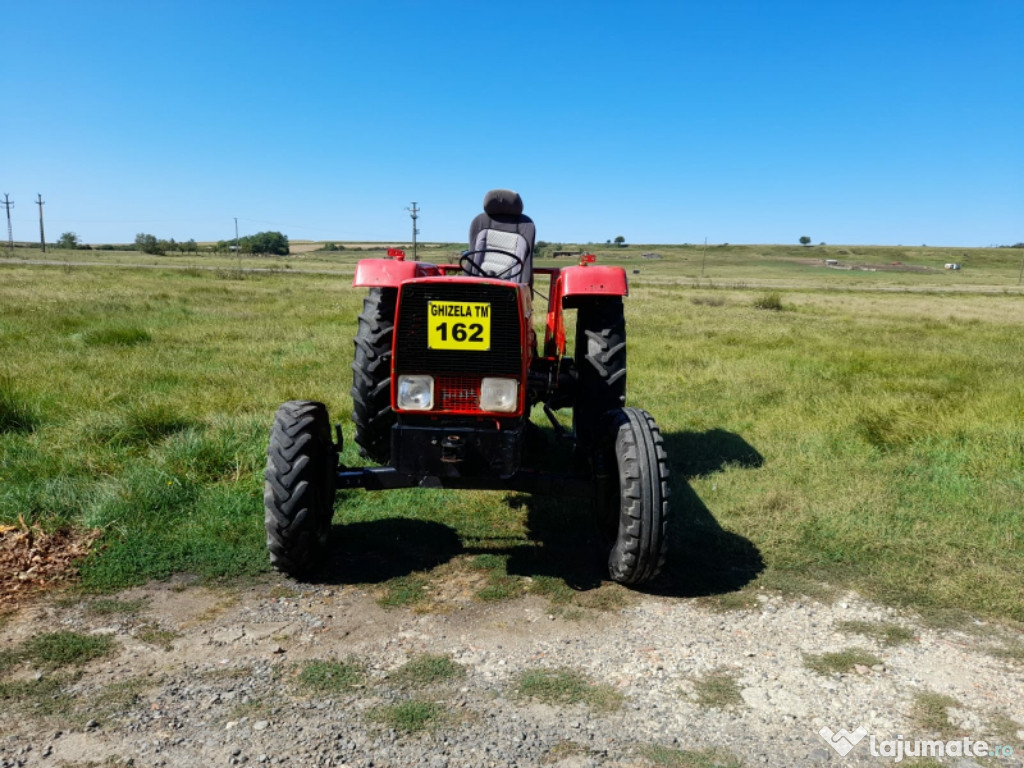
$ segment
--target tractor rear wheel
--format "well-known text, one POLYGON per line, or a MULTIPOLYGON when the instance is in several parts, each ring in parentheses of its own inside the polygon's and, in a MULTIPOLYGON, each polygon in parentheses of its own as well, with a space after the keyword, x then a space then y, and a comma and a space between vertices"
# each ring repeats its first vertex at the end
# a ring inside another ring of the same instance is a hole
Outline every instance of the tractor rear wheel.
POLYGON ((268 458, 265 474, 265 525, 270 562, 276 568, 298 578, 307 575, 317 566, 325 551, 333 513, 337 459, 331 436, 327 409, 322 403, 307 401, 289 401, 280 406, 275 416, 267 452, 268 458))
POLYGON ((390 459, 391 428, 396 420, 391 404, 391 386, 390 373, 397 294, 396 288, 372 288, 364 301, 363 311, 359 316, 357 334, 354 339, 353 384, 351 391, 353 401, 352 418, 355 425, 354 441, 360 446, 360 454, 380 464, 387 464, 390 459))
POLYGON ((622 297, 589 298, 578 307, 577 314, 575 360, 578 373, 577 388, 573 417, 574 431, 578 446, 587 447, 600 437, 600 426, 603 415, 610 410, 621 408, 625 405, 626 375, 626 333, 622 297))
POLYGON ((595 462, 599 524, 610 546, 608 565, 611 578, 619 583, 638 585, 649 581, 658 575, 666 559, 669 490, 667 456, 659 429, 650 414, 640 409, 628 407, 607 413, 604 421, 605 437, 597 453, 595 462))

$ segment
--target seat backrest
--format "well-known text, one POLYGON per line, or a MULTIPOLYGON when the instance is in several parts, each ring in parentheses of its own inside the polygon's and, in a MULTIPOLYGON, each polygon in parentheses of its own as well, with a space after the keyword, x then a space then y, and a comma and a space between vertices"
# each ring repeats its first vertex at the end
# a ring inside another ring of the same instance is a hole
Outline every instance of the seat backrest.
POLYGON ((532 260, 535 242, 535 226, 532 220, 522 213, 523 203, 519 194, 511 190, 498 189, 487 192, 483 201, 484 212, 478 215, 471 224, 469 235, 469 251, 477 251, 471 258, 484 274, 498 275, 512 268, 504 277, 525 284, 532 284, 532 260), (514 253, 524 264, 520 271, 512 258, 487 248, 514 253))

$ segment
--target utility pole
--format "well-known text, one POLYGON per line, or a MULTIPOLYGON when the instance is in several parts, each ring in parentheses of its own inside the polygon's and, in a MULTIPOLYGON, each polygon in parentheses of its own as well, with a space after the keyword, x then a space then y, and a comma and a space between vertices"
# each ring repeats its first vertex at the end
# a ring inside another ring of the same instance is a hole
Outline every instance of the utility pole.
POLYGON ((44 202, 42 199, 41 194, 37 194, 37 205, 39 206, 40 228, 41 247, 44 254, 46 251, 46 247, 43 218, 43 208, 44 202))
POLYGON ((405 209, 411 212, 410 213, 412 221, 412 234, 413 256, 413 260, 417 262, 417 235, 419 231, 417 228, 417 222, 419 209, 417 208, 417 204, 415 201, 410 204, 413 207, 405 209))
POLYGON ((6 208, 8 240, 8 250, 13 254, 13 240, 11 218, 10 210, 15 204, 9 200, 9 194, 5 193, 4 196, 5 199, 3 204, 6 208))

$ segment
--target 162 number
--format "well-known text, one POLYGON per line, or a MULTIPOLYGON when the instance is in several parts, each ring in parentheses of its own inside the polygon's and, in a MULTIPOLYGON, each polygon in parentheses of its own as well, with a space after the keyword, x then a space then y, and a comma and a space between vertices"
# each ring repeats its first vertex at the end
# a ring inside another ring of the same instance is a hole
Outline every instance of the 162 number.
MULTIPOLYGON (((450 331, 451 339, 456 342, 460 342, 479 343, 484 341, 483 335, 484 329, 482 324, 476 323, 469 324, 457 322, 451 325, 450 331)), ((449 337, 449 323, 443 322, 436 327, 442 341, 448 341, 449 337)))

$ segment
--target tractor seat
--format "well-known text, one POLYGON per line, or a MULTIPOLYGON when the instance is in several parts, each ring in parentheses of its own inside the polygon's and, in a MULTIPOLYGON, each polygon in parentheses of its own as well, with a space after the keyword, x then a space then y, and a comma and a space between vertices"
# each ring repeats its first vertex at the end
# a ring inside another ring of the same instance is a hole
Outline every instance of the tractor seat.
POLYGON ((470 258, 479 270, 473 274, 503 275, 506 279, 532 286, 532 262, 535 240, 535 226, 532 220, 523 214, 523 202, 519 194, 513 190, 495 189, 485 195, 483 205, 484 212, 478 215, 471 223, 469 235, 469 251, 473 252, 470 258), (521 270, 513 259, 497 251, 513 252, 523 263, 521 270), (485 249, 497 249, 492 252, 485 249))

